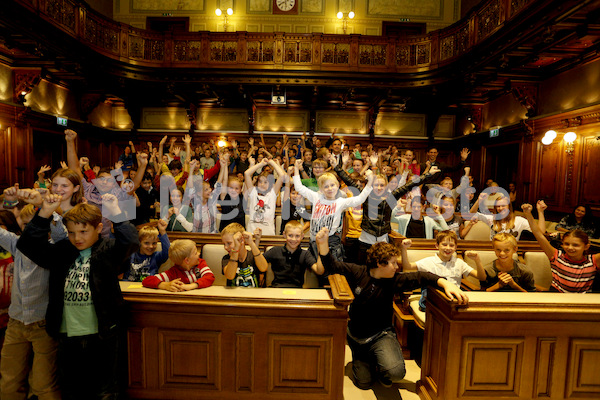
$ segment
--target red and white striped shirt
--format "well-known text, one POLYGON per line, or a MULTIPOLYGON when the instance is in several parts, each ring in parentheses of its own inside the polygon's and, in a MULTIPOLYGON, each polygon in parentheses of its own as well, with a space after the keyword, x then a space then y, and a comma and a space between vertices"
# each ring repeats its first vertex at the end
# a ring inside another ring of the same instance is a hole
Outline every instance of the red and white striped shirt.
POLYGON ((215 279, 214 275, 204 259, 200 259, 199 264, 188 271, 184 270, 179 266, 175 265, 166 271, 155 275, 146 277, 142 282, 144 287, 153 288, 158 288, 158 285, 162 282, 169 282, 179 278, 184 284, 194 283, 198 283, 198 288, 202 288, 211 286, 215 279))
POLYGON ((561 292, 574 292, 585 293, 591 290, 596 271, 600 269, 600 265, 597 265, 592 255, 587 255, 583 260, 577 261, 573 261, 561 250, 556 250, 553 258, 550 260, 552 273, 552 287, 561 292))

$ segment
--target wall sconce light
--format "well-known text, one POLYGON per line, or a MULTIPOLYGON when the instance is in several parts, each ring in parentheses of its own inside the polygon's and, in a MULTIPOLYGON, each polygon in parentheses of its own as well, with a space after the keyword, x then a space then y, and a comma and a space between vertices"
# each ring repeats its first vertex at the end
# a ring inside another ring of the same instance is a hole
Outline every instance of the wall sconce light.
POLYGON ((353 19, 355 16, 355 12, 351 11, 346 14, 345 14, 341 11, 337 13, 337 18, 341 20, 342 20, 343 35, 344 33, 345 35, 347 31, 348 21, 349 19, 353 19))
POLYGON ((574 141, 576 140, 577 136, 574 132, 568 132, 564 135, 563 140, 565 141, 566 145, 566 152, 568 155, 572 155, 574 150, 574 141))
MULTIPOLYGON (((565 150, 568 155, 572 155, 574 151, 574 141, 576 140, 577 136, 575 132, 568 132, 564 134, 563 139, 565 143, 565 150)), ((545 134, 541 141, 545 145, 550 145, 558 135, 556 131, 552 130, 548 130, 545 134)))
POLYGON ((223 23, 224 27, 224 31, 227 32, 228 28, 228 16, 229 16, 233 15, 233 11, 232 8, 228 8, 224 13, 220 8, 217 8, 215 11, 216 15, 219 16, 223 15, 224 22, 223 23))

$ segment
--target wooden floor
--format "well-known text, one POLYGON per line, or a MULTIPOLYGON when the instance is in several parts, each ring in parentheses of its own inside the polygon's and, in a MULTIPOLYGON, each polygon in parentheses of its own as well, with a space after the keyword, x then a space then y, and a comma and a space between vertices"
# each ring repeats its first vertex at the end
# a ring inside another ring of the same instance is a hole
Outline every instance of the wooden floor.
POLYGON ((351 360, 352 360, 350 348, 346 344, 345 361, 345 373, 343 389, 344 400, 418 400, 419 396, 416 393, 416 382, 420 377, 421 371, 418 365, 412 360, 406 360, 405 364, 407 371, 404 381, 400 384, 395 384, 390 388, 386 388, 377 383, 371 390, 363 390, 359 389, 354 385, 349 377, 352 373, 351 369, 352 367, 351 360))

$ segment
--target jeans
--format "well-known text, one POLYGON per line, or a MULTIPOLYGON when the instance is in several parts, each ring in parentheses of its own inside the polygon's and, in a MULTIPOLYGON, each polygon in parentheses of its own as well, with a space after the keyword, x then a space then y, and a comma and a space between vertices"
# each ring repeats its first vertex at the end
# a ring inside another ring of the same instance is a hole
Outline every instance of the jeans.
POLYGON ((63 395, 63 400, 101 400, 118 399, 120 395, 120 367, 122 347, 120 336, 116 333, 101 338, 98 334, 92 335, 68 337, 65 335, 59 339, 58 356, 59 381, 63 395))
POLYGON ((45 327, 45 321, 39 321, 25 326, 21 321, 11 318, 8 323, 4 344, 1 351, 0 368, 1 379, 0 380, 1 396, 2 400, 26 400, 30 384, 32 393, 42 400, 60 400, 61 397, 57 382, 56 371, 57 343, 47 333, 45 327), (29 372, 32 378, 28 381, 29 372))
POLYGON ((367 343, 361 344, 348 336, 348 344, 352 351, 354 383, 359 388, 365 390, 370 388, 376 379, 387 385, 392 383, 401 381, 404 377, 406 373, 401 347, 392 328, 389 328, 381 333, 378 337, 367 343))
MULTIPOLYGON (((329 250, 331 254, 336 261, 343 262, 344 260, 344 248, 341 242, 341 235, 337 233, 328 237, 329 250)), ((329 284, 328 281, 329 272, 325 271, 324 275, 317 275, 318 282, 320 287, 323 287, 329 284)), ((309 250, 314 257, 318 260, 319 254, 317 246, 315 241, 309 241, 309 250)))

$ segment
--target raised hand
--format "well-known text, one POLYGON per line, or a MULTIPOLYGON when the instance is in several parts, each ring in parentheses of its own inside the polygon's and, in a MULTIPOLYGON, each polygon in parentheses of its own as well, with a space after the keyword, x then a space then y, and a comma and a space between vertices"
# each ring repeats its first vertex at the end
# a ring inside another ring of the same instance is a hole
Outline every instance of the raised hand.
POLYGON ((44 166, 41 166, 37 174, 40 175, 44 174, 46 172, 51 170, 51 167, 47 165, 42 165, 44 166))
MULTIPOLYGON (((79 165, 81 169, 82 168, 89 164, 89 159, 86 157, 80 157, 79 161, 79 165)), ((41 172, 41 169, 40 170, 41 172)), ((39 172, 38 173, 39 175, 39 172)))
POLYGON ((75 140, 77 137, 77 133, 74 131, 70 129, 66 129, 64 133, 65 133, 65 140, 68 142, 76 141, 75 140))
POLYGON ((117 170, 122 168, 123 164, 123 162, 119 160, 119 162, 118 160, 115 164, 115 168, 113 169, 117 169, 117 170))
MULTIPOLYGON (((199 166, 199 161, 195 159, 192 159, 189 164, 190 172, 192 175, 199 166)), ((223 165, 222 161, 220 158, 221 165, 223 165)), ((226 168, 226 165, 225 166, 226 168)))
POLYGON ((243 236, 241 232, 236 232, 233 236, 232 240, 233 240, 234 247, 233 251, 235 252, 239 252, 240 249, 244 242, 244 240, 243 236))
POLYGON ((346 150, 342 152, 342 164, 345 165, 349 163, 350 159, 350 154, 348 150, 346 150))
POLYGON ((372 153, 369 157, 370 162, 372 166, 376 166, 378 162, 379 158, 378 154, 372 153))
POLYGON ((102 203, 103 209, 105 206, 108 211, 109 211, 110 215, 117 215, 121 213, 120 207, 119 206, 117 197, 115 195, 108 193, 106 193, 102 195, 102 203))
POLYGON ((163 219, 159 219, 157 223, 157 227, 159 232, 159 234, 163 235, 166 234, 166 229, 168 225, 167 221, 163 219))
POLYGON ((477 251, 466 251, 465 254, 467 257, 472 259, 476 261, 479 259, 479 255, 477 251))
POLYGON ((63 161, 60 161, 61 168, 63 169, 67 169, 68 167, 67 163, 63 161))
POLYGON ((128 144, 133 147, 134 145, 132 141, 129 141, 128 144))
POLYGON ((62 199, 61 195, 52 194, 48 194, 44 199, 40 210, 39 215, 44 218, 49 218, 59 207, 61 203, 62 199))
POLYGON ((139 152, 141 153, 136 153, 136 157, 138 162, 138 165, 143 166, 147 165, 148 163, 148 154, 144 152, 139 152))
POLYGON ((548 206, 546 204, 544 200, 538 200, 536 204, 536 209, 537 207, 538 212, 542 212, 547 209, 548 206))
POLYGON ((407 249, 411 247, 412 243, 412 240, 410 239, 404 239, 401 244, 403 248, 407 249))
POLYGON ((327 227, 324 227, 317 233, 315 237, 315 241, 317 245, 321 244, 322 245, 328 245, 328 243, 329 231, 327 227))
POLYGON ((4 197, 5 200, 8 201, 14 202, 14 201, 18 200, 17 194, 18 190, 18 188, 14 186, 12 187, 6 188, 3 193, 4 197))
POLYGON ((254 146, 254 138, 250 137, 248 140, 248 144, 251 146, 254 146))
MULTIPOLYGON (((439 167, 434 165, 432 168, 431 166, 428 172, 433 175, 434 174, 436 174, 442 171, 438 168, 439 167)), ((429 162, 428 160, 427 162, 429 162)))
POLYGON ((297 159, 294 164, 294 166, 300 170, 303 168, 303 161, 301 159, 297 159))
POLYGON ((262 229, 260 228, 256 228, 253 233, 254 237, 254 238, 257 242, 261 242, 260 241, 262 237, 262 229))
POLYGON ((164 142, 165 144, 168 138, 168 136, 166 135, 160 140, 159 144, 164 145, 164 142))
POLYGON ((337 157, 336 157, 331 153, 330 152, 328 159, 329 162, 332 167, 336 167, 338 164, 338 162, 337 157))
POLYGON ((17 197, 22 200, 29 204, 32 204, 36 206, 40 206, 42 204, 43 200, 41 192, 31 189, 18 189, 17 192, 17 197))
POLYGON ((522 211, 527 214, 531 214, 533 208, 531 204, 525 203, 521 205, 522 211))
POLYGON ((190 144, 192 140, 191 136, 188 134, 186 134, 183 139, 183 142, 186 144, 190 144))
POLYGON ((462 161, 465 161, 468 157, 470 153, 470 150, 467 148, 463 148, 461 151, 460 156, 462 161))
POLYGON ((175 156, 179 157, 182 149, 180 148, 182 147, 176 146, 174 147, 173 148, 173 152, 175 156))

